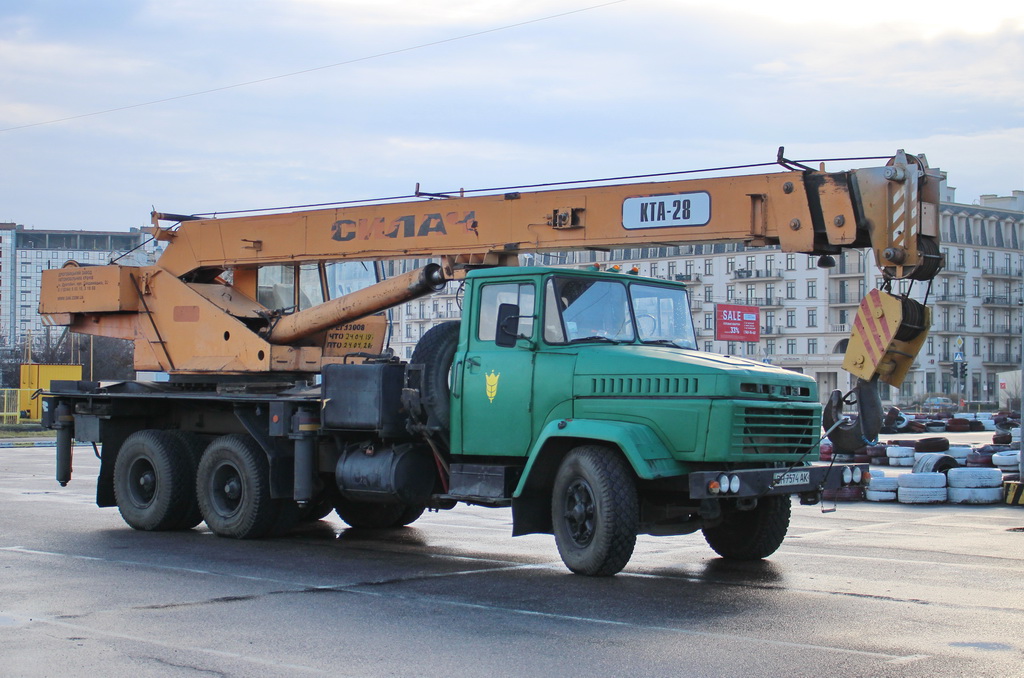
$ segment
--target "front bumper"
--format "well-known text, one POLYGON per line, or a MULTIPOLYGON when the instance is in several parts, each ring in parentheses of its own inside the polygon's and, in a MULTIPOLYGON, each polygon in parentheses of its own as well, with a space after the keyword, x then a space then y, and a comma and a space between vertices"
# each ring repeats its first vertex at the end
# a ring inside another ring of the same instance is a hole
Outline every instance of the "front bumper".
POLYGON ((861 469, 861 486, 867 486, 869 465, 838 464, 827 466, 798 466, 787 472, 785 469, 750 469, 730 471, 704 471, 694 472, 689 475, 689 491, 692 499, 722 499, 810 493, 828 489, 836 489, 852 483, 843 483, 843 468, 861 469), (712 486, 723 475, 729 478, 739 477, 738 489, 726 491, 712 491, 712 486))

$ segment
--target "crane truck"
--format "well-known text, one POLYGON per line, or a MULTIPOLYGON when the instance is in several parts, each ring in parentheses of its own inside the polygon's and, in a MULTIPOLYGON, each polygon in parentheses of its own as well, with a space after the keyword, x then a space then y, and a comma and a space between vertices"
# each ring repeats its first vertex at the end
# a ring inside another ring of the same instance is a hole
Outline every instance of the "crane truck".
POLYGON ((805 504, 818 503, 823 490, 867 483, 866 466, 814 464, 824 421, 837 453, 851 453, 876 436, 882 420, 877 384, 900 385, 928 333, 929 308, 890 289, 896 279, 928 281, 939 271, 938 214, 940 176, 922 157, 899 152, 882 166, 834 173, 788 162, 781 171, 714 178, 639 182, 474 195, 447 194, 421 199, 217 218, 154 213, 152 233, 166 247, 153 265, 67 265, 43 273, 40 312, 46 321, 74 332, 132 340, 136 370, 167 372, 168 381, 55 382, 45 397, 45 422, 56 431, 57 481, 71 480, 73 440, 100 444, 96 504, 117 507, 127 524, 138 530, 189 530, 203 521, 219 537, 257 538, 281 534, 302 520, 323 518, 332 510, 353 529, 385 529, 409 525, 424 512, 465 504, 512 508, 512 534, 551 533, 565 566, 582 575, 614 575, 628 563, 638 534, 679 535, 701 531, 710 546, 725 559, 763 559, 785 539, 794 494, 805 504), (850 392, 833 392, 822 409, 814 379, 773 366, 698 350, 685 283, 602 271, 517 265, 523 253, 698 243, 736 242, 828 257, 850 248, 871 249, 885 282, 860 303, 843 365, 857 380, 850 392), (424 333, 407 362, 384 348, 385 310, 439 290, 453 280, 464 286, 461 322, 443 322, 424 333), (381 262, 402 259, 430 263, 328 299, 325 271, 336 262, 381 262), (310 285, 301 271, 319 272, 310 285))

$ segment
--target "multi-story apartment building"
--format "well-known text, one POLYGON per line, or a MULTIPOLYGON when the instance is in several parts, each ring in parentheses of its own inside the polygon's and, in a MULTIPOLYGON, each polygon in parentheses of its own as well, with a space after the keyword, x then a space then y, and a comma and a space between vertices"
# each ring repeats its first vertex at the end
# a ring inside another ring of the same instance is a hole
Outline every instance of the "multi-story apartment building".
MULTIPOLYGON (((860 302, 868 290, 884 283, 869 251, 846 251, 833 268, 819 268, 818 257, 782 252, 775 248, 748 248, 740 243, 530 255, 523 255, 521 263, 560 266, 620 265, 624 271, 637 266, 640 275, 682 281, 689 285, 700 347, 707 351, 741 356, 778 365, 814 376, 824 399, 834 388, 850 388, 850 378, 841 365, 850 330, 860 302), (714 304, 733 303, 760 307, 761 339, 757 342, 725 342, 714 339, 714 304)), ((932 307, 932 330, 901 390, 883 394, 890 403, 909 404, 936 393, 978 402, 996 402, 1000 373, 1021 368, 1024 278, 1024 191, 1015 191, 1011 197, 982 196, 978 205, 954 203, 952 188, 948 188, 941 209, 941 242, 947 265, 932 283, 893 282, 893 292, 902 292, 932 307), (960 380, 953 377, 953 362, 959 352, 967 366, 967 376, 960 380)), ((410 357, 416 341, 433 324, 460 317, 458 286, 450 286, 445 292, 395 309, 391 345, 402 358, 410 357)))
POLYGON ((155 250, 147 235, 137 228, 127 232, 67 230, 35 230, 11 223, 0 223, 0 335, 4 347, 9 348, 21 345, 26 338, 39 336, 45 331, 38 312, 41 272, 46 269, 61 267, 67 260, 74 260, 82 264, 104 264, 127 253, 119 262, 137 264, 147 263, 155 250))

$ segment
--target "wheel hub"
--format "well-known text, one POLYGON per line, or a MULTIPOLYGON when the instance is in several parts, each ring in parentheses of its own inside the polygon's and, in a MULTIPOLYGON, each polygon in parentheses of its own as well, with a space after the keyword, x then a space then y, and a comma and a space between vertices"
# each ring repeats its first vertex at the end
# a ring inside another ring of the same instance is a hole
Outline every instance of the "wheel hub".
POLYGON ((594 535, 595 502, 592 489, 586 481, 579 479, 571 484, 566 490, 564 519, 571 539, 579 546, 585 546, 590 543, 594 535))

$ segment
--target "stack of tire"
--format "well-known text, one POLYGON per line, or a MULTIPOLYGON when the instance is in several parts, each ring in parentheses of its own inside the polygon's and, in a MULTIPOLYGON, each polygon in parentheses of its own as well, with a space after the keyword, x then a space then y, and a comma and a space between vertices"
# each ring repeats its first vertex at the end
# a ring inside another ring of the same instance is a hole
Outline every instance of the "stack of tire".
POLYGON ((1010 446, 1004 445, 996 445, 984 445, 972 451, 967 457, 965 466, 970 467, 977 467, 990 468, 994 467, 993 456, 995 453, 1008 450, 1010 446))
MULTIPOLYGON (((915 447, 913 444, 904 444, 902 445, 890 445, 886 447, 886 453, 887 461, 889 466, 909 467, 913 466, 914 462, 915 447)), ((911 441, 903 441, 908 443, 911 441)))
POLYGON ((1020 464, 1021 454, 1020 450, 1008 449, 1004 449, 993 453, 991 457, 992 464, 999 469, 1001 473, 1009 475, 1017 474, 1019 479, 1020 464))
POLYGON ((970 431, 970 420, 960 417, 956 417, 948 420, 945 425, 945 430, 948 432, 965 432, 970 431))
POLYGON ((884 471, 879 470, 871 471, 871 477, 865 492, 865 500, 875 502, 897 502, 898 480, 895 476, 891 478, 884 475, 884 471))
POLYGON ((865 447, 865 449, 868 461, 871 465, 882 466, 888 466, 889 464, 888 458, 886 453, 887 449, 887 445, 881 444, 876 444, 865 447))
POLYGON ((989 504, 1000 503, 1003 499, 1003 475, 1001 471, 995 468, 970 468, 965 467, 951 469, 946 473, 947 483, 947 502, 955 504, 989 504))
POLYGON ((924 472, 916 473, 912 472, 901 475, 897 478, 898 489, 897 498, 900 504, 933 504, 944 503, 947 498, 947 475, 941 472, 924 472))

